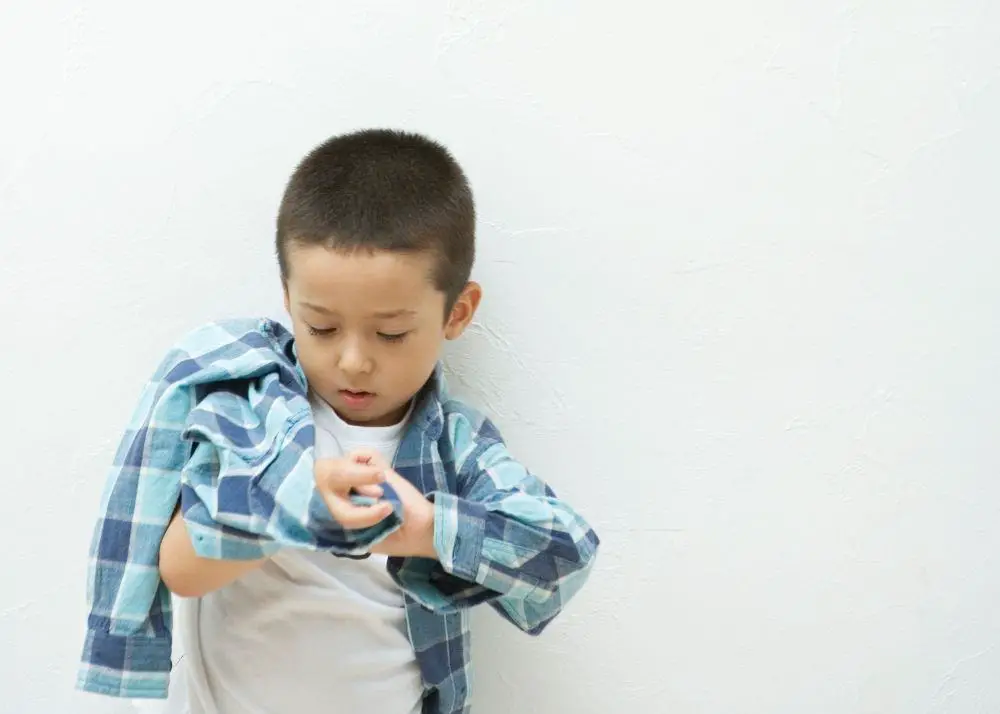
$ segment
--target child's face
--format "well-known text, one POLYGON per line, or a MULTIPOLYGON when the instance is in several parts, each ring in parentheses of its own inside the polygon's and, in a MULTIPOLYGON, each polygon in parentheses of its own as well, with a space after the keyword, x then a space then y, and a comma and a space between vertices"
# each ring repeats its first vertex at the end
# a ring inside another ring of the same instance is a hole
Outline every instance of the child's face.
POLYGON ((291 318, 300 362, 311 389, 329 403, 349 423, 381 426, 397 423, 405 413, 411 399, 429 378, 438 360, 444 340, 457 338, 471 321, 480 298, 480 287, 470 282, 445 320, 445 295, 430 282, 435 257, 425 253, 409 254, 387 252, 346 254, 315 245, 302 246, 292 243, 287 247, 288 277, 284 302, 291 318))

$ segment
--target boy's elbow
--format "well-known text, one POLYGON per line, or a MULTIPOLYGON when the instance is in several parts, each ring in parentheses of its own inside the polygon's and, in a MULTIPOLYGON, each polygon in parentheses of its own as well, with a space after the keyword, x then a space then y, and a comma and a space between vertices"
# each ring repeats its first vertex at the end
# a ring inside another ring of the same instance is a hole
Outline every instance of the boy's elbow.
POLYGON ((578 546, 580 565, 578 569, 584 571, 589 571, 593 566, 596 560, 598 549, 600 545, 600 540, 594 531, 590 530, 578 546))
POLYGON ((199 597, 206 594, 194 574, 197 557, 191 544, 181 514, 177 511, 165 532, 160 544, 158 566, 160 579, 173 595, 186 598, 199 597))
POLYGON ((550 552, 550 578, 546 578, 547 584, 553 589, 559 588, 563 580, 569 576, 585 576, 592 568, 595 562, 600 541, 595 532, 591 529, 581 538, 573 538, 569 533, 565 533, 558 539, 553 542, 550 552))
POLYGON ((161 580, 170 592, 178 597, 191 598, 202 597, 229 584, 247 573, 260 567, 267 559, 247 561, 232 561, 201 558, 195 555, 180 555, 167 553, 161 548, 159 571, 161 580))
POLYGON ((186 598, 196 598, 207 594, 210 590, 203 578, 198 577, 197 559, 193 554, 177 553, 178 548, 172 548, 166 537, 160 549, 159 560, 159 571, 160 579, 173 595, 186 598))
POLYGON ((162 581, 172 595, 183 598, 197 598, 205 595, 210 591, 205 588, 194 581, 172 574, 168 570, 160 569, 160 576, 162 581))
POLYGON ((161 542, 158 563, 160 579, 171 593, 179 597, 192 598, 201 597, 221 588, 264 563, 265 559, 244 561, 221 560, 199 557, 195 551, 182 517, 178 514, 174 516, 161 542))
POLYGON ((578 592, 588 580, 596 562, 599 540, 592 530, 587 538, 578 544, 576 557, 569 561, 563 559, 553 571, 558 574, 533 591, 526 600, 529 607, 534 608, 533 617, 526 618, 524 631, 532 635, 538 635, 578 592))

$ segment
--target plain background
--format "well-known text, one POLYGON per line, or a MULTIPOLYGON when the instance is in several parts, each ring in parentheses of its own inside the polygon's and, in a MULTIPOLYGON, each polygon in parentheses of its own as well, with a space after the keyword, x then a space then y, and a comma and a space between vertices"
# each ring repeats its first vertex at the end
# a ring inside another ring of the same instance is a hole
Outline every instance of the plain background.
POLYGON ((0 3, 0 206, 4 484, 0 515, 0 712, 106 714, 155 710, 71 691, 83 633, 85 556, 104 473, 143 382, 172 341, 203 321, 224 316, 282 315, 271 233, 280 189, 300 156, 331 134, 373 125, 427 132, 450 146, 472 177, 480 210, 480 258, 475 275, 487 289, 478 323, 448 357, 454 388, 494 414, 515 452, 593 520, 605 543, 589 587, 541 640, 530 640, 485 612, 477 624, 477 713, 962 714, 1000 711, 1000 492, 998 442, 1000 103, 1000 4, 989 0, 558 2, 135 2, 129 1, 0 3))

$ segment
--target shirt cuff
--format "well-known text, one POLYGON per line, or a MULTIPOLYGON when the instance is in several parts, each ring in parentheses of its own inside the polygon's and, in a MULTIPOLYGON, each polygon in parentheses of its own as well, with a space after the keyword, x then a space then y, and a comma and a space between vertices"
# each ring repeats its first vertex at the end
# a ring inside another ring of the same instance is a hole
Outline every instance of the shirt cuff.
POLYGON ((88 630, 86 637, 82 662, 78 672, 76 686, 79 690, 122 698, 167 698, 171 660, 171 642, 168 636, 151 637, 146 635, 118 635, 98 630, 88 630))
POLYGON ((422 558, 390 558, 388 570, 395 581, 409 596, 426 609, 441 614, 451 613, 496 599, 501 594, 478 583, 477 577, 481 569, 487 512, 486 506, 437 491, 430 496, 435 508, 434 545, 438 560, 422 558))
POLYGON ((434 503, 434 545, 439 561, 446 572, 472 582, 479 582, 479 573, 486 527, 487 509, 485 505, 464 499, 452 494, 438 492, 432 495, 434 503))

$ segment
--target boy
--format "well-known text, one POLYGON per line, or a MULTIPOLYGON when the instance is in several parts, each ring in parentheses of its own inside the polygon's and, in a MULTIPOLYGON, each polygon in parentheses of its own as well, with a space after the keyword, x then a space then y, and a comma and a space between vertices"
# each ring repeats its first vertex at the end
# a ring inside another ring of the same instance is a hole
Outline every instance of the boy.
MULTIPOLYGON (((159 546, 159 576, 173 594, 188 598, 178 621, 187 654, 178 665, 170 695, 170 710, 195 714, 288 714, 318 709, 331 714, 447 714, 470 711, 468 607, 483 601, 523 630, 537 635, 586 580, 599 540, 584 520, 511 457, 492 423, 445 393, 439 361, 443 341, 457 339, 472 321, 483 292, 469 277, 474 257, 474 211, 472 194, 461 168, 443 147, 419 135, 387 131, 365 131, 333 138, 307 156, 292 175, 279 210, 276 245, 286 305, 294 336, 281 351, 292 355, 307 384, 309 412, 315 426, 314 486, 330 516, 347 534, 367 533, 394 522, 356 557, 346 550, 284 547, 261 558, 237 560, 196 552, 200 540, 187 499, 169 522, 159 546)), ((221 484, 207 501, 228 499, 221 484)))

